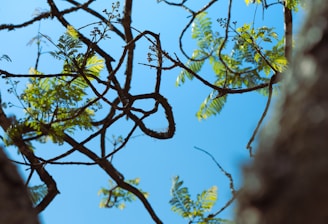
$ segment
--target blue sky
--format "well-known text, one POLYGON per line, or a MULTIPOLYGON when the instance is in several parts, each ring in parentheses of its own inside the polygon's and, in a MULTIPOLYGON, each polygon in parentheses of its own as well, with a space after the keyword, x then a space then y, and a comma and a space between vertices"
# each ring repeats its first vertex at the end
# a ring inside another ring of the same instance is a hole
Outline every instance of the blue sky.
MULTIPOLYGON (((171 181, 173 176, 178 175, 183 180, 193 196, 214 185, 218 186, 219 199, 213 211, 220 209, 231 197, 228 179, 218 169, 208 156, 193 148, 198 147, 204 149, 211 153, 224 168, 233 175, 236 185, 239 186, 241 182, 240 168, 242 163, 248 160, 246 145, 260 117, 266 102, 265 98, 256 93, 230 96, 226 105, 220 115, 203 121, 198 121, 195 114, 200 104, 211 90, 196 81, 189 81, 181 87, 175 87, 175 81, 180 69, 164 72, 161 92, 166 97, 173 108, 177 130, 174 138, 167 140, 158 140, 142 135, 141 131, 137 130, 127 146, 114 157, 113 164, 129 179, 141 177, 140 187, 149 193, 149 201, 164 223, 188 223, 171 211, 169 206, 171 181)), ((98 224, 109 223, 121 224, 130 223, 153 223, 148 214, 139 201, 131 203, 122 211, 118 209, 99 209, 100 198, 97 193, 100 188, 108 186, 108 176, 96 166, 68 166, 48 165, 47 169, 57 181, 57 185, 61 193, 40 216, 42 223, 50 224, 61 223, 98 224)), ((154 0, 143 0, 142 4, 135 1, 133 11, 133 26, 140 30, 149 30, 160 34, 163 47, 167 52, 181 56, 178 47, 178 39, 181 30, 188 20, 188 14, 180 8, 159 4, 154 0)), ((25 45, 38 33, 38 23, 31 27, 13 32, 2 31, 0 35, 1 53, 11 56, 12 63, 0 61, 2 69, 18 73, 25 73, 35 64, 36 46, 25 45)), ((0 23, 19 23, 30 18, 36 8, 48 8, 44 0, 24 1, 13 0, 6 2, 0 10, 0 23)), ((136 80, 133 84, 132 91, 146 91, 153 83, 154 71, 142 65, 135 65, 136 80)), ((264 14, 265 22, 262 21, 262 8, 258 7, 256 25, 282 26, 282 6, 276 6, 264 14)), ((246 7, 243 0, 234 1, 232 16, 240 25, 252 22, 255 6, 246 7)), ((43 21, 41 25, 41 32, 50 36, 55 40, 66 30, 55 21, 43 21)), ((36 153, 49 158, 67 150, 66 146, 59 146, 51 144, 37 146, 36 153)), ((61 71, 60 65, 45 54, 41 59, 40 70, 46 72, 61 71)), ((219 1, 210 12, 213 19, 213 26, 218 26, 214 20, 221 17, 226 17, 227 1, 219 1)), ((112 38, 105 47, 112 56, 120 56, 123 44, 112 38)), ((147 46, 144 41, 137 48, 135 60, 141 63, 147 63, 147 46)), ((108 132, 108 140, 113 135, 118 136, 127 132, 129 127, 120 123, 112 127, 108 132)), ((79 15, 71 15, 70 19, 76 28, 95 20, 79 15)), ((91 5, 100 11, 111 8, 111 1, 99 0, 91 5)), ((2 88, 3 101, 18 103, 16 98, 5 93, 4 80, 0 80, 2 88)), ((190 29, 185 36, 185 48, 191 54, 195 45, 190 39, 190 29)), ((166 128, 163 119, 157 117, 150 123, 154 129, 166 128)), ((219 218, 233 218, 233 207, 223 212, 219 218)), ((195 8, 206 3, 206 1, 190 0, 189 6, 195 8)), ((8 152, 13 158, 17 158, 16 149, 8 148, 8 152)), ((13 113, 23 113, 19 108, 12 108, 7 111, 13 113)), ((79 155, 74 155, 69 160, 85 160, 79 155)), ((212 70, 205 68, 201 73, 210 76, 212 70)), ((89 133, 79 132, 74 136, 82 138, 89 133)), ((51 50, 52 46, 48 43, 43 49, 51 50)), ((21 169, 23 176, 28 174, 25 170, 21 169)), ((19 86, 21 88, 26 84, 22 81, 19 86)), ((64 1, 56 1, 64 5, 64 1)), ((281 34, 281 29, 276 31, 281 34)), ((35 178, 35 183, 39 184, 35 178)))

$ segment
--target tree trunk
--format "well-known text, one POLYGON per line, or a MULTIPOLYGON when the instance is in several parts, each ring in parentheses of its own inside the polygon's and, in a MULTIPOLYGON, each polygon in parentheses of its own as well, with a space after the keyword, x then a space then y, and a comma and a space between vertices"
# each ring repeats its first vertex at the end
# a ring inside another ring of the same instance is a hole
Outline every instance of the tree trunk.
POLYGON ((244 187, 240 195, 237 219, 237 223, 248 224, 328 224, 328 218, 328 3, 324 0, 307 1, 307 3, 312 5, 307 21, 300 36, 296 41, 296 45, 299 50, 295 55, 292 65, 291 74, 286 74, 283 99, 277 109, 277 113, 261 136, 258 150, 253 164, 245 168, 244 179, 244 187))
POLYGON ((22 180, 19 175, 15 166, 9 161, 4 152, 2 148, 0 148, 0 224, 37 224, 39 223, 35 209, 32 206, 31 200, 29 199, 27 190, 22 180))

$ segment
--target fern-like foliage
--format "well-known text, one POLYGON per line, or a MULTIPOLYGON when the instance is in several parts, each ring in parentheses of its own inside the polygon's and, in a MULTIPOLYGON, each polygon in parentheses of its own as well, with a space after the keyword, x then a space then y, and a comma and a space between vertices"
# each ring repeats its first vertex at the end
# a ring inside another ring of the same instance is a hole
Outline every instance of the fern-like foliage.
MULTIPOLYGON (((271 75, 285 71, 288 64, 284 54, 283 38, 279 40, 278 36, 274 29, 264 26, 255 29, 250 23, 237 28, 234 22, 234 28, 231 24, 227 24, 227 19, 218 19, 218 22, 221 27, 229 30, 229 37, 221 37, 218 32, 214 32, 212 28, 212 22, 208 17, 206 12, 201 12, 195 19, 192 25, 192 38, 196 40, 197 45, 186 65, 190 70, 182 70, 178 76, 176 82, 178 86, 186 82, 186 78, 192 80, 196 73, 199 77, 205 62, 209 62, 215 77, 213 84, 221 88, 230 89, 234 89, 251 88, 264 83, 269 83, 271 75)), ((220 95, 217 90, 213 90, 205 99, 201 104, 196 116, 201 120, 220 113, 226 103, 227 97, 225 94, 220 95)), ((268 95, 268 89, 258 89, 261 94, 268 95)), ((247 5, 255 1, 246 1, 247 5)), ((261 3, 261 0, 259 0, 255 3, 261 3)), ((275 87, 276 90, 280 89, 275 87)))
POLYGON ((182 187, 184 181, 180 181, 178 176, 177 176, 173 178, 173 181, 171 189, 171 194, 172 198, 169 202, 172 206, 171 210, 177 213, 184 218, 192 218, 191 212, 192 206, 192 201, 190 197, 191 197, 188 191, 188 188, 184 187, 182 187))
MULTIPOLYGON (((110 208, 115 207, 120 209, 124 209, 126 206, 126 202, 131 202, 135 200, 136 200, 136 196, 129 192, 119 187, 111 180, 109 180, 109 188, 102 188, 98 191, 98 195, 102 195, 102 198, 99 206, 102 208, 110 208)), ((140 182, 140 178, 134 178, 136 179, 127 180, 126 182, 134 186, 138 186, 140 182)), ((148 197, 148 193, 143 191, 140 188, 139 190, 145 195, 143 196, 148 197)))
POLYGON ((222 109, 227 99, 227 95, 220 97, 217 96, 217 92, 215 89, 210 95, 206 97, 204 101, 202 102, 198 111, 196 114, 196 117, 200 120, 205 119, 213 115, 215 115, 219 113, 222 109))
MULTIPOLYGON (((305 2, 301 0, 288 0, 287 2, 286 0, 287 6, 290 10, 291 9, 296 12, 298 11, 298 6, 303 4, 305 2)), ((245 0, 246 5, 253 4, 260 4, 264 1, 260 0, 245 0)))
POLYGON ((172 205, 171 209, 182 217, 188 219, 190 223, 195 223, 202 224, 209 223, 216 224, 229 223, 229 221, 211 216, 207 213, 211 211, 217 200, 217 188, 218 187, 214 186, 204 191, 197 195, 196 200, 192 200, 187 187, 183 187, 183 181, 179 180, 179 175, 173 178, 171 190, 172 199, 168 202, 172 205))
MULTIPOLYGON (((81 52, 82 44, 78 38, 74 28, 69 27, 67 32, 59 38, 58 44, 56 44, 57 50, 50 53, 56 58, 63 61, 63 69, 60 75, 53 77, 42 77, 43 73, 33 68, 30 69, 30 74, 41 76, 39 77, 31 77, 24 91, 20 96, 21 101, 25 105, 24 107, 27 117, 19 122, 8 131, 8 136, 13 139, 17 133, 23 133, 26 139, 33 139, 44 142, 50 139, 55 143, 63 144, 63 139, 64 131, 69 132, 73 132, 76 128, 85 129, 92 129, 91 121, 95 110, 99 109, 101 105, 96 100, 91 104, 89 99, 87 99, 86 91, 89 86, 91 81, 100 76, 100 73, 104 67, 104 60, 91 52, 81 52)), ((9 143, 13 141, 6 141, 9 143)))
POLYGON ((47 194, 48 190, 45 184, 41 184, 43 185, 36 185, 28 188, 30 195, 31 200, 34 205, 38 204, 47 194))

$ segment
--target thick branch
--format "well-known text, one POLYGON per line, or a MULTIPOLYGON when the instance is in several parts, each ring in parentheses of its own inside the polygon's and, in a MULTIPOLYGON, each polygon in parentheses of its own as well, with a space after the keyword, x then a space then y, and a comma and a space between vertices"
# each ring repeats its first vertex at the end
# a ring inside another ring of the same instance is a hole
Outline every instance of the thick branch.
MULTIPOLYGON (((104 58, 108 63, 115 61, 114 59, 101 48, 95 43, 91 41, 83 35, 77 31, 79 35, 78 35, 82 42, 92 49, 104 58)), ((48 3, 51 9, 51 12, 53 16, 57 18, 64 27, 68 27, 70 25, 67 20, 63 17, 64 15, 63 13, 59 11, 56 5, 53 0, 48 0, 48 3)), ((109 72, 112 70, 111 68, 109 72)))
MULTIPOLYGON (((21 136, 16 136, 13 140, 14 143, 22 154, 27 158, 31 165, 31 169, 35 169, 38 174, 42 182, 43 181, 47 186, 47 190, 48 190, 47 194, 37 206, 36 209, 39 212, 43 211, 46 208, 59 192, 55 181, 45 168, 44 164, 39 160, 36 158, 33 152, 23 140, 22 136, 20 135, 21 136)), ((7 117, 3 110, 2 111, 2 107, 0 107, 0 125, 3 129, 5 132, 10 128, 13 123, 12 119, 7 117)))
POLYGON ((131 21, 132 5, 132 0, 125 0, 125 4, 123 13, 124 13, 123 19, 122 20, 122 24, 124 28, 125 35, 125 39, 126 43, 130 43, 127 45, 128 49, 128 55, 127 59, 125 75, 126 75, 124 90, 127 93, 129 91, 132 78, 133 70, 133 61, 134 55, 135 43, 130 41, 134 40, 133 39, 133 37, 131 29, 131 25, 132 19, 131 21))
POLYGON ((162 222, 156 214, 152 207, 148 201, 142 193, 136 188, 129 184, 124 181, 124 177, 107 159, 103 159, 99 157, 93 152, 84 146, 75 141, 75 140, 68 135, 67 134, 64 136, 64 140, 73 147, 77 147, 75 148, 80 152, 85 155, 93 161, 97 163, 112 179, 116 182, 119 187, 132 193, 141 201, 151 216, 154 221, 158 224, 161 224, 162 222))

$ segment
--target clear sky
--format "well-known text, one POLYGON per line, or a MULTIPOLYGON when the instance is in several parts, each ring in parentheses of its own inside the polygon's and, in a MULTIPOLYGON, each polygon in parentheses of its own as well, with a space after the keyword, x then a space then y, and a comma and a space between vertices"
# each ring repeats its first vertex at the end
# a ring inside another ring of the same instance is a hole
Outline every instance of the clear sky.
MULTIPOLYGON (((171 211, 169 206, 171 181, 173 176, 178 175, 184 180, 194 198, 196 194, 214 185, 218 186, 218 201, 213 211, 220 209, 231 197, 228 180, 218 169, 209 157, 193 148, 198 147, 210 152, 224 168, 233 175, 235 183, 238 187, 241 182, 240 168, 242 163, 248 159, 247 143, 265 106, 266 99, 256 93, 230 96, 226 105, 220 115, 204 121, 198 121, 195 114, 200 104, 211 90, 195 80, 189 81, 181 87, 175 87, 175 80, 180 71, 176 69, 164 73, 161 93, 166 97, 173 108, 177 130, 174 138, 167 140, 157 140, 143 135, 139 129, 125 148, 114 157, 113 164, 129 179, 141 177, 140 187, 149 193, 149 201, 164 223, 188 223, 171 211)), ((128 204, 124 210, 98 208, 101 197, 96 194, 100 188, 108 186, 108 176, 96 166, 69 166, 47 165, 47 168, 54 178, 61 193, 40 216, 43 224, 72 223, 86 224, 95 223, 101 224, 110 223, 121 224, 132 223, 154 223, 139 201, 128 204)), ((149 30, 160 34, 163 47, 167 52, 181 56, 178 46, 178 39, 181 30, 188 21, 188 14, 180 8, 167 6, 163 3, 158 4, 155 0, 134 1, 133 10, 133 26, 139 30, 149 30)), ((0 55, 7 54, 12 59, 12 63, 1 61, 0 68, 17 73, 25 73, 35 64, 36 46, 25 45, 38 33, 38 23, 30 27, 13 32, 1 31, 0 36, 0 55)), ((0 23, 19 23, 31 18, 35 8, 48 9, 44 0, 26 1, 12 0, 3 2, 0 11, 0 23)), ((277 33, 282 34, 282 6, 275 6, 264 14, 264 23, 262 19, 262 7, 257 8, 256 25, 279 26, 277 33)), ((147 91, 155 71, 139 64, 135 69, 136 80, 131 87, 133 91, 147 91)), ((243 0, 235 0, 233 6, 232 19, 237 21, 239 25, 252 22, 255 9, 252 5, 247 8, 243 0)), ((41 33, 51 36, 55 41, 65 30, 55 21, 42 21, 40 28, 41 33)), ((46 145, 37 145, 36 153, 48 157, 59 154, 69 147, 50 144, 46 145)), ((220 27, 214 20, 226 17, 227 9, 227 1, 219 1, 210 11, 214 27, 220 27)), ((39 70, 46 72, 57 72, 61 70, 60 63, 56 64, 48 55, 41 57, 39 70)), ((123 44, 113 38, 106 47, 110 54, 117 57, 121 54, 123 44)), ((76 14, 68 17, 74 26, 78 27, 97 20, 76 14)), ((147 52, 145 42, 137 47, 135 61, 147 64, 147 52)), ((128 125, 115 125, 108 132, 108 142, 112 135, 120 136, 130 130, 128 125)), ((98 0, 91 6, 100 11, 111 8, 112 1, 98 0)), ((14 96, 7 95, 4 80, 0 80, 3 101, 18 103, 14 96)), ((190 39, 190 30, 188 30, 185 39, 185 48, 191 54, 195 45, 190 39)), ((152 120, 152 126, 156 129, 165 128, 165 124, 158 118, 152 120)), ((198 0, 189 0, 189 6, 193 8, 203 5, 208 1, 198 0)), ((233 218, 233 209, 231 208, 220 214, 220 218, 233 218)), ((8 147, 8 151, 13 158, 17 158, 16 149, 8 147)), ((44 51, 53 50, 53 46, 48 43, 43 46, 44 51)), ((201 73, 207 76, 211 76, 211 70, 206 68, 201 73)), ((75 136, 82 139, 88 132, 78 132, 75 136)), ((70 160, 85 160, 80 155, 74 155, 70 160)), ((11 113, 21 113, 20 108, 10 108, 11 113)), ((21 171, 23 175, 29 174, 23 168, 21 171)), ((26 85, 22 80, 18 87, 26 85)), ((55 1, 65 6, 64 1, 55 1)), ((35 185, 40 183, 34 179, 35 185)))

